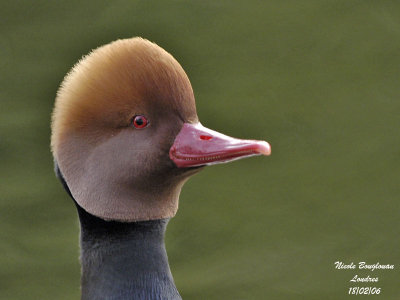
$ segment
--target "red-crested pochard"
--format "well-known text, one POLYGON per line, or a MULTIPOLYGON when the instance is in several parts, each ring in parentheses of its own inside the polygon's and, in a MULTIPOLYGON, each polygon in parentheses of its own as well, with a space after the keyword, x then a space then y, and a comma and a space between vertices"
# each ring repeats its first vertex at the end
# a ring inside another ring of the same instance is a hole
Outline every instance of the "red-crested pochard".
POLYGON ((155 44, 140 37, 116 41, 96 49, 80 60, 66 76, 57 94, 52 120, 51 146, 57 175, 76 204, 81 226, 82 299, 181 299, 171 274, 164 244, 164 235, 168 221, 177 212, 179 195, 184 182, 204 166, 233 160, 254 155, 270 155, 270 147, 268 142, 236 139, 203 127, 198 120, 193 92, 189 79, 180 65, 170 54, 155 44))

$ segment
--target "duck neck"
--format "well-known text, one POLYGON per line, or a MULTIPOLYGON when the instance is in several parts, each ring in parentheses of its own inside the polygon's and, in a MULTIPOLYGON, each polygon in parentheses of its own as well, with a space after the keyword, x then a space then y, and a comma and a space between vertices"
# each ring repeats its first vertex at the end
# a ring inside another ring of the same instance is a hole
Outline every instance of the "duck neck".
POLYGON ((181 299, 173 280, 169 266, 164 241, 164 236, 169 219, 124 223, 112 221, 105 221, 90 214, 77 205, 81 227, 81 257, 82 271, 81 288, 83 300, 106 299, 181 299))

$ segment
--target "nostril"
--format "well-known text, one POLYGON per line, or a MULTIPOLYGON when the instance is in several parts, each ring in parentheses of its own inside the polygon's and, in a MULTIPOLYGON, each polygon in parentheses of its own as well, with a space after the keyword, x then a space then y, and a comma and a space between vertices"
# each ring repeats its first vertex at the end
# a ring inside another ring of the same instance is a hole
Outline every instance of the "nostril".
POLYGON ((202 135, 200 135, 200 139, 205 140, 211 140, 212 138, 212 136, 202 135))

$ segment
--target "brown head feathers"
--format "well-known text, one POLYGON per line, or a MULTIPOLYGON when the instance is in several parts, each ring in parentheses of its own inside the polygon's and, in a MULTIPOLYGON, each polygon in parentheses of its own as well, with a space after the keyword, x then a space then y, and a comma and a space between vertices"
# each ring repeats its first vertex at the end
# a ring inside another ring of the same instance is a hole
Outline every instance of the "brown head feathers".
POLYGON ((52 123, 52 149, 55 156, 60 142, 65 133, 74 130, 86 130, 93 129, 99 133, 99 127, 105 127, 116 128, 128 125, 133 114, 141 113, 152 106, 159 108, 167 107, 174 110, 184 118, 197 118, 193 92, 189 79, 180 65, 170 54, 155 44, 141 38, 130 38, 132 39, 119 40, 93 50, 90 54, 82 58, 66 76, 57 94, 52 123))
POLYGON ((176 213, 180 189, 189 173, 174 167, 168 156, 168 150, 184 122, 198 122, 193 93, 189 79, 180 65, 170 54, 155 44, 141 38, 119 40, 98 48, 80 60, 65 78, 57 94, 52 120, 51 146, 54 157, 74 198, 80 206, 90 213, 107 220, 132 221, 172 217, 176 213), (144 115, 149 121, 148 127, 142 131, 132 127, 132 119, 138 115, 144 115))

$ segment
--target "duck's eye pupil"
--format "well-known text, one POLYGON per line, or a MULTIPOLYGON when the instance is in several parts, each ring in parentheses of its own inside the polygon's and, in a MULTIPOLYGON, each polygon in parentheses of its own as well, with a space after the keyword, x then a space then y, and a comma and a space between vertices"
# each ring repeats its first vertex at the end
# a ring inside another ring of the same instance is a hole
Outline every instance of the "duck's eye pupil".
POLYGON ((146 117, 145 117, 141 115, 138 115, 133 118, 133 124, 135 128, 140 128, 138 129, 146 127, 148 125, 148 121, 147 121, 146 117))

